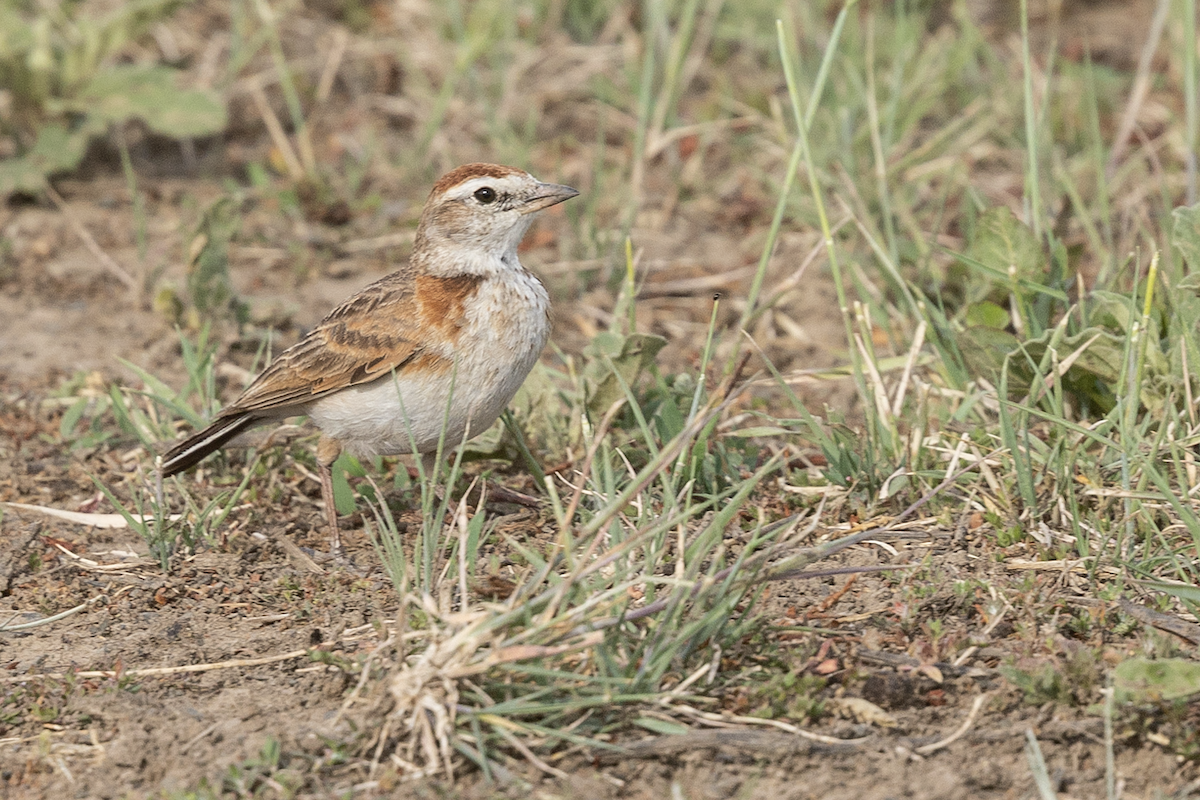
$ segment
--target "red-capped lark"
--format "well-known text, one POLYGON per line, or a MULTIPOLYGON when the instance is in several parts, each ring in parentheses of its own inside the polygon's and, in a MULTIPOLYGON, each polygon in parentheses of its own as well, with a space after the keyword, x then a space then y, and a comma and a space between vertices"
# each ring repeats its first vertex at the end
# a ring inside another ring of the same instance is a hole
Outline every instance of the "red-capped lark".
POLYGON ((425 459, 428 474, 443 431, 446 450, 489 428, 510 401, 540 355, 549 333, 549 299, 543 283, 520 264, 517 248, 537 212, 578 195, 574 188, 541 182, 523 170, 491 164, 468 164, 454 169, 436 182, 425 206, 408 263, 339 304, 300 341, 279 355, 210 425, 165 453, 160 474, 169 476, 186 470, 250 427, 304 414, 323 432, 316 448, 323 496, 334 552, 341 549, 329 467, 344 448, 360 457, 417 453, 425 459))

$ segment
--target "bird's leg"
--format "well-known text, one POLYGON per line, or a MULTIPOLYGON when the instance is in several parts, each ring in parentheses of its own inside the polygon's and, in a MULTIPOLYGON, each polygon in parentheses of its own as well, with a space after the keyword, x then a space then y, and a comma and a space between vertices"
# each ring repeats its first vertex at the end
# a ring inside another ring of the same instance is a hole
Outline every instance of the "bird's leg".
POLYGON ((322 497, 325 508, 330 534, 330 545, 331 555, 341 556, 341 545, 336 506, 333 493, 331 467, 341 453, 341 443, 334 439, 322 434, 317 444, 316 455, 321 483, 322 497))

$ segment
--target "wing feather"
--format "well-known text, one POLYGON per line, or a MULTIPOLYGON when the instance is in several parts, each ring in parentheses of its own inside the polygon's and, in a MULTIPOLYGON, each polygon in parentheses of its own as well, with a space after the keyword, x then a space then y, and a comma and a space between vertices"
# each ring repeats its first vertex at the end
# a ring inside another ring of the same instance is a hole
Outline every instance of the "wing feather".
POLYGON ((237 400, 221 412, 221 417, 254 412, 285 416, 290 409, 351 386, 369 383, 425 355, 418 320, 397 314, 395 310, 411 304, 415 284, 411 272, 405 270, 390 275, 367 287, 334 309, 301 340, 274 359, 237 400))

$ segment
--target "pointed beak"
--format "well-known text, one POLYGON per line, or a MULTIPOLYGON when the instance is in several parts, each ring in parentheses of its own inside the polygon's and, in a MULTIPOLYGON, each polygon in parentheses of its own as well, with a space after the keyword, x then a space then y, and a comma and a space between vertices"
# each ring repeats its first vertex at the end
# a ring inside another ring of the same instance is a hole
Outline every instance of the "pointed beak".
POLYGON ((536 193, 526 201, 521 209, 521 214, 528 214, 536 212, 565 201, 578 195, 579 191, 569 186, 546 183, 539 183, 536 193))

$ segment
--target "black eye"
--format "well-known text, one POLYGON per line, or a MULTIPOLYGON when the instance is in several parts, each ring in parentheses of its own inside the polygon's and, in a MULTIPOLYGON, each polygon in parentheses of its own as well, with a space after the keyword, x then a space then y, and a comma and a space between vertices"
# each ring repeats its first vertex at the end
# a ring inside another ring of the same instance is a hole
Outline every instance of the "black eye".
POLYGON ((490 187, 482 187, 474 192, 473 196, 482 204, 492 204, 496 199, 496 191, 490 187))

